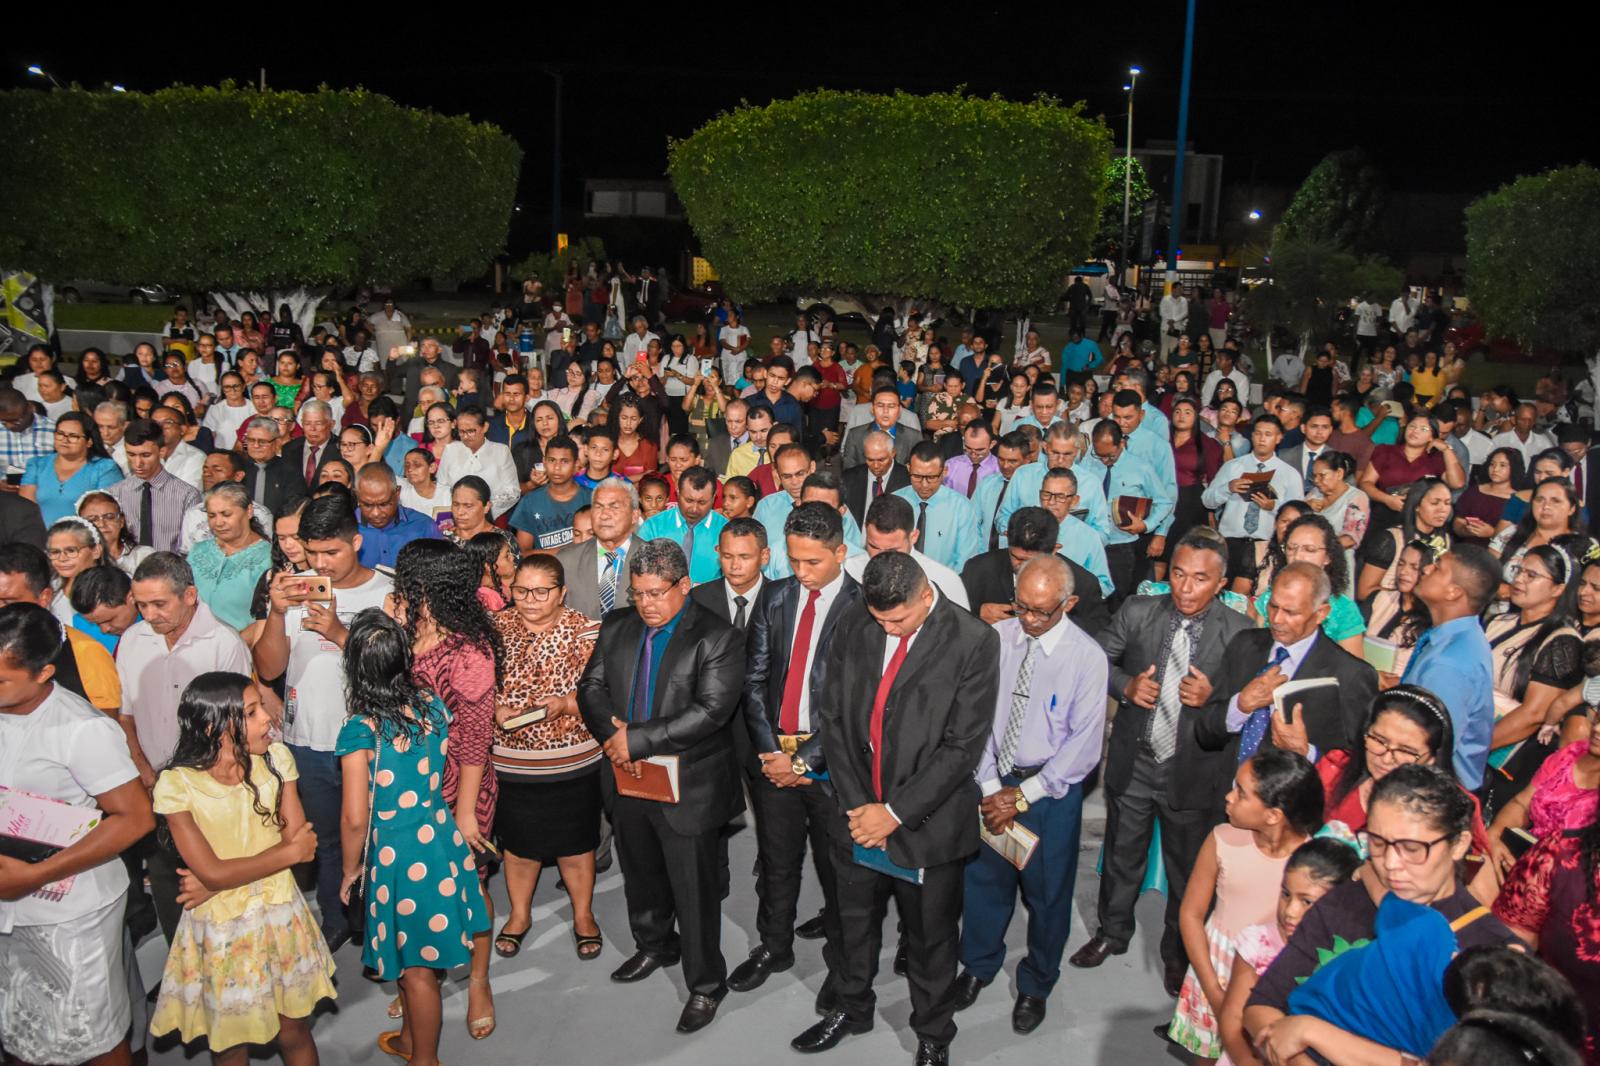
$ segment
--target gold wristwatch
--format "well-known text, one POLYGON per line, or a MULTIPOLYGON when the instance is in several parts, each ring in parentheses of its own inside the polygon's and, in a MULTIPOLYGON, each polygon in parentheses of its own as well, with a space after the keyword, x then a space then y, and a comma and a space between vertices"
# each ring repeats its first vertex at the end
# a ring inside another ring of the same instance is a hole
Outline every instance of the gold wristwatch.
POLYGON ((1024 813, 1029 809, 1030 804, 1020 787, 1016 789, 1016 796, 1013 805, 1015 810, 1019 813, 1024 813))
POLYGON ((798 776, 806 776, 810 771, 808 766, 803 757, 796 753, 791 760, 791 771, 798 776))

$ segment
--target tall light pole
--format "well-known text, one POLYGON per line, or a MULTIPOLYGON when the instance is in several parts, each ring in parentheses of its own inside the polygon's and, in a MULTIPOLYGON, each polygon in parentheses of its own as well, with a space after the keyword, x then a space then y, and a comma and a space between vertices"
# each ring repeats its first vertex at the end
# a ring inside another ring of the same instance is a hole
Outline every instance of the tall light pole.
POLYGON ((1129 235, 1131 200, 1131 169, 1133 162, 1132 150, 1133 128, 1133 104, 1137 78, 1142 73, 1141 68, 1135 66, 1129 68, 1130 81, 1124 88, 1127 93, 1126 144, 1124 204, 1121 239, 1119 246, 1119 262, 1118 283, 1119 287, 1126 282, 1127 250, 1129 235))
POLYGON ((1183 186, 1195 23, 1196 0, 1186 0, 1186 23, 1174 172, 1172 209, 1166 253, 1166 292, 1171 293, 1176 286, 1178 261, 1181 250, 1182 225, 1185 211, 1183 196, 1183 186))
POLYGON ((554 79, 552 126, 552 188, 550 246, 553 255, 559 251, 559 236, 561 229, 561 196, 560 192, 561 164, 563 71, 559 68, 545 67, 545 73, 554 79))
POLYGON ((40 65, 34 64, 27 67, 27 73, 34 76, 46 79, 50 82, 53 87, 57 89, 62 87, 55 77, 43 69, 40 65))

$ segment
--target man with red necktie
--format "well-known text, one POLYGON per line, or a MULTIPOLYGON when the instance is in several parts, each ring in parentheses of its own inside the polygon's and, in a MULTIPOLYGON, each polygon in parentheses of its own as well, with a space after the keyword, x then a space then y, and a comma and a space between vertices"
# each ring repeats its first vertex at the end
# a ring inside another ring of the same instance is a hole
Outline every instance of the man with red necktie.
POLYGON ((873 989, 888 898, 894 895, 907 942, 912 1027, 918 1037, 915 1066, 946 1066, 955 1031, 953 987, 956 975, 964 863, 979 848, 978 825, 971 812, 980 799, 974 773, 989 730, 998 687, 999 644, 994 630, 937 593, 911 555, 884 551, 867 563, 862 580, 863 607, 841 620, 833 640, 840 653, 813 713, 822 731, 826 770, 846 818, 848 836, 835 842, 832 860, 842 950, 833 973, 837 1006, 792 1043, 798 1051, 817 1052, 834 1047, 845 1035, 869 1031, 875 1018, 873 989))

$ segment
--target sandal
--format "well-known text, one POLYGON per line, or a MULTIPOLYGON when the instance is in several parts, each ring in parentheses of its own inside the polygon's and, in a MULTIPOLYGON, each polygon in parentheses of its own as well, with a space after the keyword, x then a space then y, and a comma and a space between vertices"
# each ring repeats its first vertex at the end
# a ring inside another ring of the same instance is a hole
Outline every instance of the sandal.
POLYGON ((531 930, 531 926, 518 933, 508 933, 504 929, 494 938, 494 951, 502 957, 511 958, 520 953, 522 942, 531 930), (502 948, 502 941, 510 945, 509 950, 502 948))
POLYGON ((395 1045, 402 1035, 401 1031, 381 1032, 377 1038, 377 1045, 382 1052, 408 1062, 412 1056, 399 1050, 395 1045))
MULTIPOLYGON (((481 1017, 468 1019, 467 1025, 470 1036, 475 1040, 483 1040, 494 1033, 496 1026, 496 1019, 493 1006, 491 1005, 489 1014, 481 1017)), ((489 988, 489 981, 487 977, 481 979, 469 977, 469 986, 482 984, 485 988, 489 988)))
POLYGON ((403 1000, 401 996, 397 995, 388 1006, 386 1012, 389 1018, 398 1020, 404 1017, 404 1011, 403 1000))
POLYGON ((583 961, 591 961, 599 956, 603 949, 603 935, 598 932, 592 936, 579 934, 574 923, 573 930, 573 935, 575 943, 575 950, 578 958, 583 961))

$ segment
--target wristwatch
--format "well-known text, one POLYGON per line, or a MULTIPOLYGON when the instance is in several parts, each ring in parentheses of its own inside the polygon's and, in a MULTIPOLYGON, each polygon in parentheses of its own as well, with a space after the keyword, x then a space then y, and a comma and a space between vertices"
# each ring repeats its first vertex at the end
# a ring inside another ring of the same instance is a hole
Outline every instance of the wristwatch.
POLYGON ((810 772, 807 764, 802 756, 795 754, 791 760, 791 771, 798 776, 805 776, 810 772))
POLYGON ((1019 787, 1016 791, 1013 807, 1019 813, 1026 813, 1031 806, 1025 795, 1019 787))

